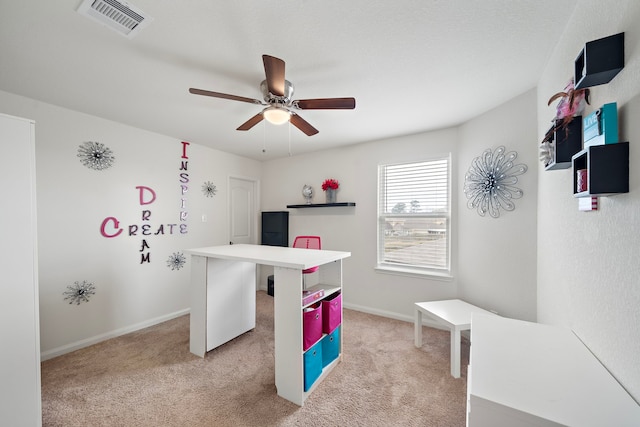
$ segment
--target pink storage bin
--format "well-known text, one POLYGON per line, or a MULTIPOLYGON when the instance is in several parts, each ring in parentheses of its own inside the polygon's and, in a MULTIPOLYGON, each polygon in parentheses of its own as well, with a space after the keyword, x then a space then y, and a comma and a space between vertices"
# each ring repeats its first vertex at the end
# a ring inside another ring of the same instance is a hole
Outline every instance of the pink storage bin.
POLYGON ((323 315, 321 302, 319 302, 308 307, 303 310, 303 351, 306 351, 322 337, 323 315))
POLYGON ((327 334, 329 334, 335 330, 335 328, 341 324, 342 306, 342 302, 341 293, 339 292, 326 298, 322 302, 322 316, 323 324, 322 331, 327 334))

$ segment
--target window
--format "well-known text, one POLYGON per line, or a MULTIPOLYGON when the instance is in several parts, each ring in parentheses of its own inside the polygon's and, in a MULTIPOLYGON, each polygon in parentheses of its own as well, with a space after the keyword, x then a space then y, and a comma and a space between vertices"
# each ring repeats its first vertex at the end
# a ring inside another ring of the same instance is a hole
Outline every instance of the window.
POLYGON ((449 156, 426 161, 379 166, 378 239, 378 268, 403 272, 448 276, 450 272, 450 221, 449 156))

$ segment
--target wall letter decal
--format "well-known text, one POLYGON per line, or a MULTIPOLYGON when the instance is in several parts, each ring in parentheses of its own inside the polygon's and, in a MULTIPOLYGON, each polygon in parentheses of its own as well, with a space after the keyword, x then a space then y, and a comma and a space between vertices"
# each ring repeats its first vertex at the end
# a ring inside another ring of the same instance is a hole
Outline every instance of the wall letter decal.
POLYGON ((187 159, 188 159, 188 157, 186 153, 187 146, 191 144, 188 142, 182 141, 183 149, 183 151, 182 158, 187 159))
POLYGON ((143 239, 142 242, 142 249, 141 247, 140 252, 145 251, 143 250, 148 249, 150 248, 146 241, 146 240, 143 239))
POLYGON ((102 222, 100 230, 102 235, 107 238, 112 238, 117 236, 121 234, 123 230, 119 228, 119 223, 117 219, 113 217, 107 217, 102 222), (108 223, 113 223, 113 227, 116 232, 112 234, 107 234, 106 229, 108 223))
POLYGON ((135 188, 139 190, 139 199, 140 205, 144 205, 153 203, 154 202, 156 198, 156 194, 154 190, 148 187, 144 186, 136 186, 135 188), (151 199, 145 201, 145 191, 147 191, 150 193, 151 199))

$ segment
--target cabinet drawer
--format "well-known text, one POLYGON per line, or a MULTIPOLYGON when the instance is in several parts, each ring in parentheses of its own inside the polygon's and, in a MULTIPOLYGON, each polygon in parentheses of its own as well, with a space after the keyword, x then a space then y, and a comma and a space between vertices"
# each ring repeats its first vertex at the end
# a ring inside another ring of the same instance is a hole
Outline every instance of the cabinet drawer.
POLYGON ((303 350, 306 351, 322 337, 323 321, 323 312, 321 303, 319 302, 304 309, 303 314, 303 350))
POLYGON ((329 364, 337 358, 340 352, 340 331, 341 329, 339 325, 333 332, 323 337, 321 342, 322 344, 322 364, 323 368, 329 364))
POLYGON ((323 368, 322 345, 322 341, 319 341, 308 350, 304 354, 304 392, 308 391, 321 374, 323 368))
POLYGON ((322 332, 329 334, 334 331, 337 326, 341 324, 342 310, 342 302, 341 293, 339 292, 326 298, 322 302, 322 320, 323 318, 322 332))

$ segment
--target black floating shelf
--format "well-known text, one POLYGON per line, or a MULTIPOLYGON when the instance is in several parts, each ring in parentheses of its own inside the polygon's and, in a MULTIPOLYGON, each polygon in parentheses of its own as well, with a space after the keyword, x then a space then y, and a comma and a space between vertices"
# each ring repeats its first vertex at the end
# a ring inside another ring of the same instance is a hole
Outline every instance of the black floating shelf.
POLYGON ((581 89, 608 83, 624 68, 624 33, 620 33, 611 36, 589 42, 585 46, 579 54, 575 61, 575 89, 581 89))
POLYGON ((575 154, 572 159, 573 167, 573 189, 574 197, 586 197, 609 196, 617 194, 629 192, 629 142, 620 142, 618 143, 590 146, 575 154), (587 191, 578 192, 577 180, 577 176, 576 172, 582 169, 587 169, 587 191))
POLYGON ((562 120, 556 120, 551 128, 547 133, 551 144, 554 148, 553 153, 553 158, 544 170, 551 170, 566 169, 572 167, 572 156, 582 150, 582 116, 575 116, 568 125, 562 127, 562 120))
POLYGON ((356 202, 340 202, 339 203, 335 203, 313 204, 305 204, 287 205, 287 208, 310 208, 333 207, 352 207, 356 206, 356 202))

